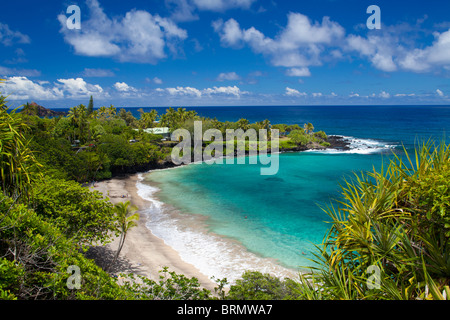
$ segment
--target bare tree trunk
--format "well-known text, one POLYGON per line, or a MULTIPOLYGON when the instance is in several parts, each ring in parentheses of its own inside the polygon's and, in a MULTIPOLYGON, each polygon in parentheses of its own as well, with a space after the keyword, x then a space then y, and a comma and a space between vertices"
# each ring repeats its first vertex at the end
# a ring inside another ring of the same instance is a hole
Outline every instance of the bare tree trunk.
POLYGON ((111 270, 115 263, 116 263, 122 249, 126 238, 126 233, 122 233, 120 238, 119 241, 119 245, 113 260, 109 266, 107 270, 111 270))

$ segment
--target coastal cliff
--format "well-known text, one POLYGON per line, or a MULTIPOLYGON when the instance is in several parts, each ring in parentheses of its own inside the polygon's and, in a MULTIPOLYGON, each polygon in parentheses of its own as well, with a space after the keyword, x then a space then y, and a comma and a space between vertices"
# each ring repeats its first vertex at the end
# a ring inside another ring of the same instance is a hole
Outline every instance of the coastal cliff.
POLYGON ((36 102, 31 102, 33 103, 29 103, 25 104, 20 112, 29 115, 34 115, 40 117, 49 117, 66 116, 68 112, 56 111, 49 109, 37 104, 36 102))

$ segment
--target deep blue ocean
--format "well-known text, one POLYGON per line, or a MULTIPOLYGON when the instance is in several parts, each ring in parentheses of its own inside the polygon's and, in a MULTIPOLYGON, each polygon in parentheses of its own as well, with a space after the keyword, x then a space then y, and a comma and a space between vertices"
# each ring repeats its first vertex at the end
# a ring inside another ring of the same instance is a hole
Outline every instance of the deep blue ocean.
MULTIPOLYGON (((277 106, 213 107, 185 107, 186 110, 194 110, 201 116, 215 118, 221 121, 236 121, 243 117, 252 122, 261 121, 268 118, 272 124, 282 123, 289 124, 303 124, 307 122, 312 122, 317 130, 322 130, 329 134, 352 136, 360 138, 379 139, 383 141, 413 145, 416 139, 441 138, 449 131, 450 107, 441 105, 435 106, 364 106, 277 106)), ((159 115, 164 114, 168 107, 146 107, 142 109, 147 112, 153 109, 157 110, 159 115)), ((138 118, 139 116, 138 108, 124 108, 138 118)), ((70 110, 64 108, 57 110, 66 111, 70 110)))
MULTIPOLYGON (((417 143, 431 139, 442 141, 450 130, 450 106, 309 106, 287 107, 206 107, 192 108, 204 117, 214 117, 222 121, 236 121, 242 117, 252 122, 269 119, 271 123, 300 124, 311 122, 317 131, 322 130, 331 135, 342 135, 351 142, 352 150, 345 152, 336 151, 287 153, 279 155, 279 172, 272 176, 260 175, 260 165, 248 164, 221 165, 195 164, 174 169, 157 171, 142 176, 141 191, 145 192, 145 186, 153 186, 159 189, 147 189, 149 197, 171 206, 171 212, 162 210, 160 202, 149 211, 151 230, 180 252, 183 258, 200 268, 204 273, 231 278, 247 268, 268 270, 266 261, 250 258, 231 245, 236 245, 254 257, 269 259, 284 267, 295 269, 299 267, 312 265, 308 259, 313 257, 314 245, 321 243, 329 227, 329 217, 320 209, 339 197, 340 185, 344 178, 351 178, 353 173, 380 168, 382 163, 388 161, 394 153, 401 154, 404 147, 411 151, 417 143)), ((157 109, 161 114, 166 108, 157 109)), ((137 116, 137 110, 130 109, 137 116)))

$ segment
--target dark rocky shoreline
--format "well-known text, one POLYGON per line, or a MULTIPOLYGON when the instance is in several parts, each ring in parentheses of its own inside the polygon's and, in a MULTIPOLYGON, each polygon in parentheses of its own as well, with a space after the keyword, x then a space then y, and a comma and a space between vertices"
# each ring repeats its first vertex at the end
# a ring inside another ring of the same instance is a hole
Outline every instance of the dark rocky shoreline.
POLYGON ((332 136, 328 136, 325 142, 329 142, 330 146, 326 147, 319 144, 315 144, 306 146, 300 146, 292 148, 280 148, 280 152, 297 152, 311 150, 323 150, 332 149, 344 151, 350 150, 350 142, 349 142, 343 138, 345 137, 334 135, 330 135, 332 136))
MULTIPOLYGON (((350 143, 344 137, 335 135, 328 136, 326 141, 331 145, 326 147, 320 145, 302 146, 291 148, 280 148, 279 153, 293 152, 298 152, 310 150, 321 150, 334 149, 343 151, 350 150, 350 143)), ((166 160, 155 163, 153 162, 138 166, 130 167, 119 169, 112 168, 112 178, 129 174, 141 173, 146 172, 151 170, 164 169, 171 168, 184 165, 177 165, 173 163, 170 159, 166 159, 166 160)), ((236 149, 235 151, 235 157, 239 156, 236 149)), ((269 153, 272 151, 268 148, 267 153, 269 153)))
POLYGON ((330 146, 325 149, 335 149, 343 151, 347 151, 350 150, 350 142, 344 139, 344 137, 335 135, 333 135, 327 137, 327 142, 330 143, 330 146))

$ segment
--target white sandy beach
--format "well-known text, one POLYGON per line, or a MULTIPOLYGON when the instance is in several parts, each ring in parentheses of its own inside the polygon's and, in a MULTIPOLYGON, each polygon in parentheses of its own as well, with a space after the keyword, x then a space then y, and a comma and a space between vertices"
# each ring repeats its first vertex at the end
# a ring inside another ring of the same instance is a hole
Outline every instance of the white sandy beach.
MULTIPOLYGON (((132 273, 141 275, 157 281, 159 280, 159 272, 164 267, 190 278, 194 277, 198 279, 201 286, 213 292, 217 284, 210 277, 221 279, 225 277, 232 283, 247 270, 255 270, 284 278, 297 278, 299 270, 294 270, 283 267, 270 258, 263 258, 247 251, 241 244, 234 240, 227 239, 213 233, 199 234, 183 231, 187 224, 179 225, 180 220, 189 221, 190 227, 194 224, 196 229, 202 224, 198 217, 186 220, 186 216, 182 217, 171 210, 164 215, 165 222, 163 228, 167 226, 167 219, 175 224, 165 231, 165 236, 156 235, 148 228, 148 223, 155 223, 148 215, 148 209, 152 207, 151 199, 147 200, 140 195, 142 191, 138 185, 143 177, 140 173, 94 183, 96 184, 90 189, 99 191, 113 203, 130 200, 132 204, 138 207, 140 218, 137 226, 129 231, 118 261, 110 272, 117 274, 122 273, 132 273), (177 238, 176 244, 172 243, 174 238, 177 238)), ((117 239, 105 247, 98 247, 97 258, 104 260, 111 260, 112 253, 117 250, 117 239)), ((156 225, 152 227, 158 228, 161 221, 156 217, 156 225)))
MULTIPOLYGON (((165 244, 163 240, 153 235, 151 231, 146 227, 146 215, 141 213, 137 227, 132 228, 128 233, 124 246, 120 254, 120 258, 127 260, 127 267, 122 270, 118 270, 114 273, 133 271, 133 273, 142 275, 154 280, 159 280, 159 271, 164 267, 168 267, 170 271, 174 271, 179 274, 183 274, 188 277, 193 277, 197 278, 202 286, 211 291, 217 286, 214 282, 192 265, 182 260, 177 251, 165 244)), ((100 182, 96 182, 92 190, 96 190, 109 197, 112 203, 130 200, 133 205, 137 206, 140 210, 149 206, 149 204, 137 194, 136 182, 138 181, 138 173, 124 177, 116 178, 100 182)), ((117 247, 117 241, 113 241, 108 247, 115 251, 117 247)))

